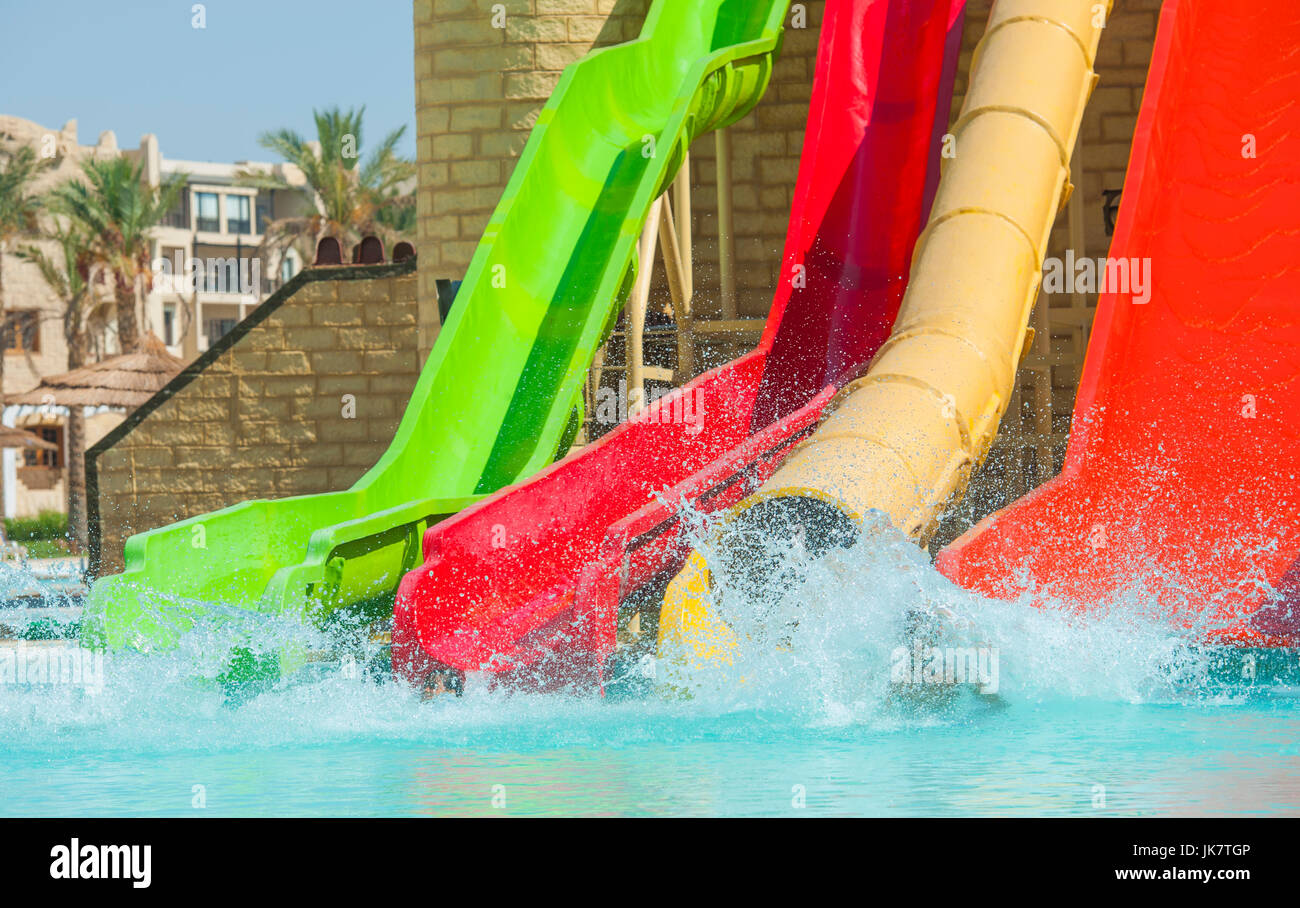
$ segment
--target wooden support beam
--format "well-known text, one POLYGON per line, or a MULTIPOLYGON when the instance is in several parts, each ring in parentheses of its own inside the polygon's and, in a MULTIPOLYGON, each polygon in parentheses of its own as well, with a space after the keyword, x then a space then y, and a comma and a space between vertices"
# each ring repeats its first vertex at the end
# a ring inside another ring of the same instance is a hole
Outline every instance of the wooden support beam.
POLYGON ((720 300, 723 319, 733 319, 738 315, 735 282, 735 261, 731 159, 731 144, 728 130, 724 128, 715 131, 716 155, 716 172, 719 240, 720 300))
POLYGON ((667 244, 665 244, 667 265, 670 276, 675 272, 679 277, 677 282, 681 300, 674 298, 674 319, 678 330, 677 343, 677 365, 675 383, 683 384, 693 378, 695 373, 695 360, 693 326, 693 288, 692 219, 690 181, 691 180, 689 152, 684 158, 673 186, 673 208, 666 207, 664 223, 673 239, 672 253, 676 260, 676 266, 667 262, 667 244))
POLYGON ((694 322, 694 329, 697 334, 723 334, 732 333, 746 337, 761 337, 766 324, 766 319, 750 318, 734 319, 702 320, 694 322))
POLYGON ((644 326, 646 317, 663 200, 662 196, 653 201, 638 244, 638 271, 628 306, 626 345, 628 366, 627 409, 629 416, 639 413, 645 406, 645 377, 643 357, 644 326))

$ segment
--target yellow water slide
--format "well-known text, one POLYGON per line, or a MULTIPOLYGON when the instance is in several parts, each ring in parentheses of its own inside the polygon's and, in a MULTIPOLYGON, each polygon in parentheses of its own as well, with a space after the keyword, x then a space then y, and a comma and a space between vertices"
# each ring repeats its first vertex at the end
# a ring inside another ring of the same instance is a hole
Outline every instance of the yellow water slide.
MULTIPOLYGON (((812 553, 846 542, 862 530, 867 513, 878 512, 919 544, 927 541, 945 507, 962 496, 970 475, 987 454, 1012 391, 1017 364, 1030 339, 1029 321, 1053 222, 1070 195, 1069 162, 1085 106, 1097 79, 1092 66, 1110 3, 1097 0, 997 0, 973 59, 968 92, 959 118, 946 142, 948 152, 929 222, 917 242, 908 288, 890 336, 863 376, 845 387, 829 406, 816 433, 798 448, 757 492, 737 505, 723 521, 731 547, 754 539, 799 532, 812 553)), ((660 620, 660 653, 675 651, 702 660, 725 659, 736 637, 710 604, 710 575, 703 557, 694 552, 667 592, 660 620)))

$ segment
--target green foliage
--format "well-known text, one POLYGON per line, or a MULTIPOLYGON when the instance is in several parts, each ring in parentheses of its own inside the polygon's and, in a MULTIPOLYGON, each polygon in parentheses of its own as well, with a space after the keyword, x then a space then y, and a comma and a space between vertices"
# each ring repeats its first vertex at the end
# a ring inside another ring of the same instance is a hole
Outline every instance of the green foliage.
MULTIPOLYGON (((365 106, 358 109, 313 111, 317 137, 313 141, 287 128, 261 134, 259 143, 302 171, 318 210, 306 217, 280 219, 262 227, 269 245, 282 246, 293 242, 311 252, 317 239, 330 234, 350 243, 371 232, 381 235, 390 245, 398 239, 411 239, 414 232, 414 195, 402 187, 416 175, 415 163, 396 155, 395 148, 405 132, 405 125, 388 133, 374 149, 363 155, 363 118, 365 106)), ((278 178, 258 173, 241 172, 240 183, 275 189, 290 188, 278 178)))
POLYGON ((47 285, 65 305, 63 317, 65 339, 71 342, 84 328, 84 311, 88 300, 89 282, 84 252, 91 246, 91 239, 85 234, 82 226, 73 221, 67 226, 57 223, 45 235, 59 245, 61 258, 53 258, 35 246, 22 246, 15 251, 18 257, 33 263, 38 269, 47 285))
POLYGON ((61 540, 67 537, 67 514, 52 510, 41 511, 36 517, 5 518, 4 522, 6 536, 9 540, 24 543, 33 540, 61 540))
POLYGON ((65 557, 71 553, 66 541, 62 539, 36 539, 22 543, 28 558, 36 559, 65 557))
POLYGON ((156 188, 143 183, 143 162, 136 166, 124 157, 106 160, 89 160, 82 164, 83 180, 71 180, 58 186, 51 194, 50 208, 71 218, 86 241, 78 263, 83 275, 91 264, 104 265, 121 281, 130 282, 138 276, 150 277, 151 232, 175 205, 185 185, 185 175, 178 175, 156 188))
POLYGON ((40 172, 52 162, 38 159, 30 146, 20 146, 0 159, 0 242, 20 233, 36 232, 37 218, 43 206, 42 198, 28 193, 28 187, 40 172))
POLYGON ((392 237, 413 240, 416 230, 417 213, 415 199, 413 194, 404 195, 394 194, 375 210, 375 222, 392 237))

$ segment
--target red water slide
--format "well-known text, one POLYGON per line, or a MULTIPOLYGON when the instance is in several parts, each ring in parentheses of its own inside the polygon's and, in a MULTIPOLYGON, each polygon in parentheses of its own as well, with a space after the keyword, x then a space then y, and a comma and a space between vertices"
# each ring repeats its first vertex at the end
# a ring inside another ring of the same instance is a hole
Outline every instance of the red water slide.
MULTIPOLYGON (((1129 262, 1128 285, 1107 288, 1100 299, 1081 382, 1065 468, 1060 476, 972 529, 939 555, 938 565, 954 582, 1006 599, 1025 592, 1066 599, 1086 609, 1101 604, 1149 608, 1220 643, 1300 645, 1300 238, 1300 5, 1293 0, 1168 0, 1164 5, 1110 258, 1129 262)), ((1123 272, 1116 264, 1112 283, 1121 284, 1123 272)))
POLYGON ((439 664, 466 671, 489 671, 516 684, 598 684, 607 658, 614 650, 618 604, 647 584, 676 573, 686 552, 676 505, 685 500, 704 513, 724 509, 756 489, 790 448, 807 435, 836 388, 862 368, 889 332, 905 286, 913 245, 925 218, 937 176, 938 144, 946 127, 965 0, 830 0, 826 6, 808 121, 777 295, 758 349, 657 400, 639 419, 620 426, 590 446, 428 530, 423 542, 424 564, 404 577, 396 599, 392 659, 398 673, 417 683, 439 664))

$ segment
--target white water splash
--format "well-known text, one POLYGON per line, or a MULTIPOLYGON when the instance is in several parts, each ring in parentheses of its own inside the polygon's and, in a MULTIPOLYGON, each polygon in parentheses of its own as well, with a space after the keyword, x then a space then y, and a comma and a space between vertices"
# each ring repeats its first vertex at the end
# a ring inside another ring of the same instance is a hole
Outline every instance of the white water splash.
POLYGON ((714 580, 709 604, 739 635, 730 663, 702 666, 665 653, 670 683, 707 702, 742 708, 793 708, 810 720, 838 723, 873 722, 888 714, 900 694, 892 674, 901 647, 912 647, 917 620, 940 629, 940 644, 992 652, 998 674, 995 689, 1003 704, 1084 698, 1138 703, 1181 697, 1207 670, 1208 654, 1194 636, 1159 619, 1140 595, 1122 604, 1083 613, 1064 604, 1031 605, 1028 596, 1016 601, 991 600, 958 587, 938 573, 922 551, 883 521, 873 523, 852 548, 836 548, 814 559, 795 540, 767 539, 752 556, 778 561, 778 582, 761 592, 750 591, 728 574, 725 558, 720 557, 720 535, 707 519, 693 521, 694 544, 709 564, 714 580))
MULTIPOLYGON (((99 691, 73 685, 0 685, 0 738, 11 752, 145 753, 367 742, 545 741, 608 747, 613 742, 667 738, 723 728, 785 730, 851 728, 890 730, 970 719, 979 712, 1066 700, 1126 703, 1176 701, 1196 693, 1209 658, 1190 633, 1169 628, 1140 598, 1086 616, 1068 608, 989 600, 958 588, 936 572, 925 555, 899 534, 878 527, 855 545, 814 560, 789 540, 769 540, 770 552, 783 556, 791 578, 802 576, 765 601, 749 601, 719 573, 715 597, 743 638, 730 666, 683 673, 661 654, 661 679, 692 694, 621 703, 554 695, 513 695, 493 689, 471 674, 465 697, 424 701, 400 683, 375 683, 357 663, 311 665, 235 706, 215 680, 236 645, 269 654, 285 647, 319 648, 324 637, 294 620, 211 606, 175 650, 147 655, 130 652, 110 653, 99 691), (995 648, 999 674, 996 698, 968 696, 919 710, 900 710, 890 683, 893 658, 916 614, 932 616, 955 643, 995 648)), ((698 546, 709 557, 712 522, 698 515, 688 515, 698 546)), ((0 584, 15 580, 0 571, 0 584)))

